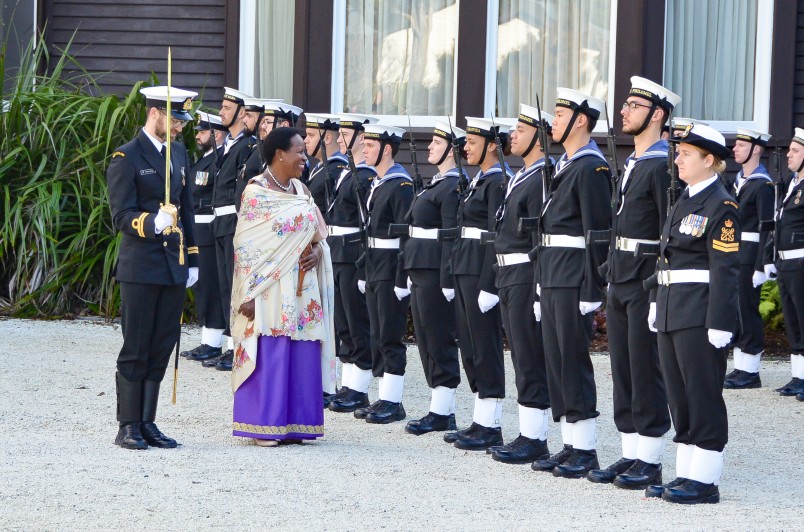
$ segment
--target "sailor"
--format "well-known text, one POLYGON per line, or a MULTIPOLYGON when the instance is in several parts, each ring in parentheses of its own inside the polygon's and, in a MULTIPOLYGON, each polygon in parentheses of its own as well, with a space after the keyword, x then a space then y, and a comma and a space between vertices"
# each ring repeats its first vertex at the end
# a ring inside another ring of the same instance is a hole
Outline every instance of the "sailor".
POLYGON ((322 214, 326 218, 332 198, 334 187, 341 173, 348 165, 346 155, 340 152, 338 140, 339 119, 336 115, 305 113, 306 125, 305 147, 309 161, 317 160, 316 164, 311 169, 305 182, 322 214))

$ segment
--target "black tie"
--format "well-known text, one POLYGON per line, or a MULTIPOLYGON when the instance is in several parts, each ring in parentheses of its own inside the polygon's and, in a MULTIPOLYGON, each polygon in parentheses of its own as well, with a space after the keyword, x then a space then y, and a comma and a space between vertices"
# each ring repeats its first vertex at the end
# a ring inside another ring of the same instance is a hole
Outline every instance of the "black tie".
POLYGON ((160 153, 163 159, 167 158, 166 157, 166 147, 164 144, 161 149, 160 153))

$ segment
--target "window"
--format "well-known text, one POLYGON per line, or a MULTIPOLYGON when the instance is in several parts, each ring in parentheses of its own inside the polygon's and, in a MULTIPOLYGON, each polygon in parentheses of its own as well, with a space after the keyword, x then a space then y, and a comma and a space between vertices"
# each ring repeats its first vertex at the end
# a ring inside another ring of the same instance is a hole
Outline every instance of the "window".
POLYGON ((666 0, 666 18, 664 84, 683 98, 675 114, 706 120, 722 131, 733 132, 741 126, 767 130, 769 106, 773 0, 666 0))
POLYGON ((535 105, 537 93, 545 111, 552 112, 558 86, 576 89, 609 102, 609 88, 613 86, 616 0, 488 0, 489 30, 487 40, 486 95, 485 114, 508 117, 517 116, 520 102, 535 105))
POLYGON ((293 100, 293 49, 295 26, 295 0, 270 0, 272 1, 241 0, 240 31, 240 69, 239 90, 256 97, 267 98, 281 98, 288 102, 293 100))
POLYGON ((355 112, 383 116, 385 122, 408 126, 406 114, 414 118, 412 123, 422 123, 422 117, 444 116, 454 114, 456 48, 459 0, 336 0, 334 28, 332 108, 334 112, 355 112))

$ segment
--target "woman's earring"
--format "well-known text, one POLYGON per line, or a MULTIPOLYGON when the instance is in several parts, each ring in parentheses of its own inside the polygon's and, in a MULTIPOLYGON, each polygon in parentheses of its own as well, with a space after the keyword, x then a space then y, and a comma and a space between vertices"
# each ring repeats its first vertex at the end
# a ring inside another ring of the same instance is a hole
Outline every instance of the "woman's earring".
POLYGON ((280 162, 284 160, 282 159, 284 158, 280 157, 280 162))

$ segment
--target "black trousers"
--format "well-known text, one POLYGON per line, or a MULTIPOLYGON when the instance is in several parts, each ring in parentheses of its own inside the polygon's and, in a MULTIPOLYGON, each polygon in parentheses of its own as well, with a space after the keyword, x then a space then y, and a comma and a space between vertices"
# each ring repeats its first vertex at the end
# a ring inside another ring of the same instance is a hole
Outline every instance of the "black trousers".
POLYGON ((198 260, 199 264, 199 278, 193 289, 199 325, 212 329, 225 329, 227 320, 223 312, 219 286, 216 249, 214 245, 199 246, 198 260))
POLYGON ((804 271, 779 271, 777 280, 780 292, 782 308, 786 331, 786 335, 791 348, 792 354, 804 355, 804 271))
POLYGON ((427 383, 430 388, 441 386, 449 388, 456 388, 460 382, 460 367, 457 343, 454 302, 448 302, 441 291, 440 282, 440 269, 409 269, 407 272, 412 282, 411 307, 416 339, 427 383))
POLYGON ((234 266, 234 259, 233 234, 220 237, 216 237, 215 245, 218 277, 219 293, 223 313, 225 320, 224 335, 229 336, 231 335, 229 322, 231 318, 231 296, 234 266))
POLYGON ((372 358, 370 344, 370 325, 365 295, 360 292, 357 286, 358 278, 358 271, 354 263, 334 263, 333 267, 334 283, 334 323, 336 335, 340 340, 340 346, 338 352, 338 358, 344 363, 352 363, 364 371, 372 368, 372 358))
POLYGON ((607 305, 607 326, 613 386, 613 411, 616 428, 623 433, 635 433, 650 437, 660 437, 670 429, 670 420, 667 399, 659 362, 656 333, 650 331, 647 321, 649 310, 649 294, 644 290, 641 279, 621 283, 611 284, 608 292, 607 305))
POLYGON ((739 301, 741 321, 741 331, 733 343, 733 347, 738 347, 745 353, 755 355, 761 353, 764 349, 764 323, 759 312, 759 307, 761 291, 761 286, 753 288, 752 277, 755 270, 753 264, 741 264, 739 278, 739 301))
POLYGON ((117 370, 123 378, 129 381, 150 380, 160 382, 163 378, 172 353, 180 334, 180 321, 185 295, 185 285, 160 285, 120 282, 121 304, 121 325, 123 336, 123 345, 117 358, 117 370))
POLYGON ((589 352, 592 335, 593 312, 582 316, 579 310, 579 288, 543 288, 541 290, 542 330, 546 360, 550 401, 554 420, 558 422, 563 415, 569 423, 597 417, 599 413, 596 409, 596 389, 592 364, 589 352))
POLYGON ((479 285, 479 275, 455 275, 455 303, 458 340, 463 367, 471 390, 481 398, 505 398, 505 383, 501 315, 498 305, 485 313, 481 313, 478 305, 479 285))
POLYGON ((366 302, 369 313, 372 361, 372 372, 375 377, 380 377, 385 373, 397 375, 404 375, 406 366, 406 348, 403 342, 403 338, 406 331, 408 310, 410 297, 406 297, 399 301, 394 292, 394 280, 374 281, 366 283, 366 302))
POLYGON ((541 323, 536 321, 533 312, 534 295, 532 284, 501 287, 499 292, 502 320, 506 333, 511 352, 517 390, 517 401, 520 405, 531 408, 546 409, 551 407, 547 381, 547 375, 541 323))
POLYGON ((728 348, 716 348, 709 343, 707 329, 703 327, 694 327, 666 333, 658 332, 658 345, 662 371, 665 381, 672 419, 676 434, 673 440, 678 443, 695 445, 706 450, 722 452, 728 440, 728 423, 726 406, 722 394, 728 348))

